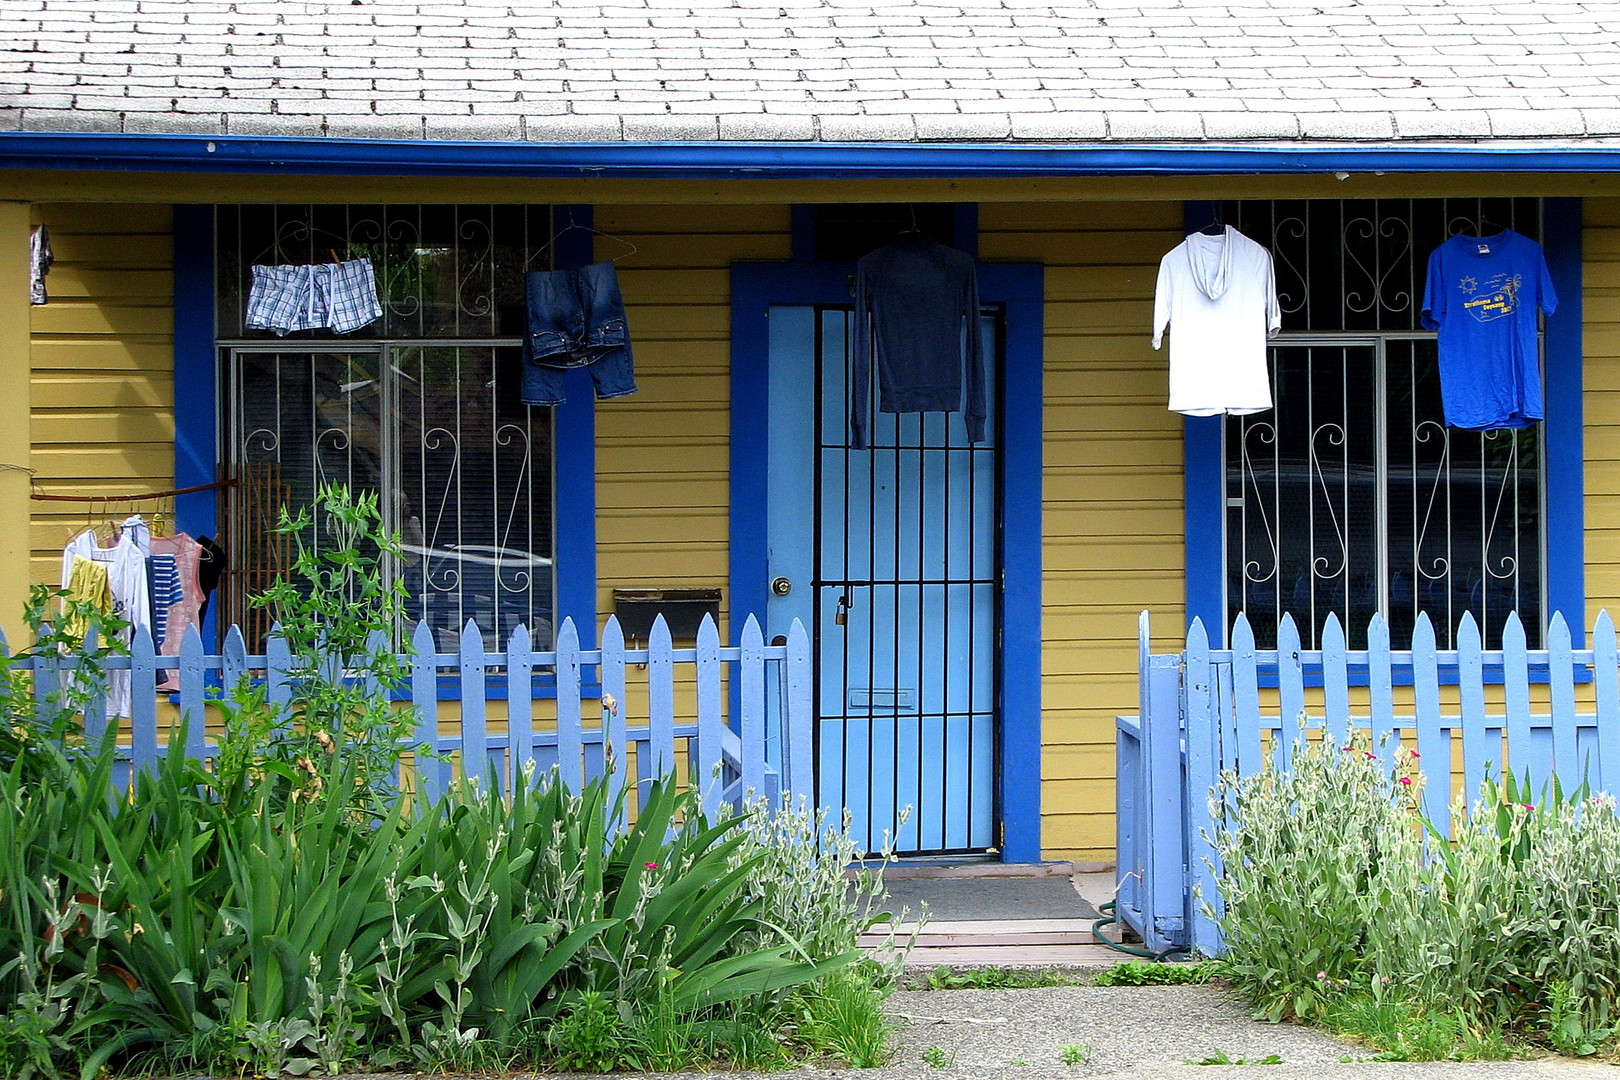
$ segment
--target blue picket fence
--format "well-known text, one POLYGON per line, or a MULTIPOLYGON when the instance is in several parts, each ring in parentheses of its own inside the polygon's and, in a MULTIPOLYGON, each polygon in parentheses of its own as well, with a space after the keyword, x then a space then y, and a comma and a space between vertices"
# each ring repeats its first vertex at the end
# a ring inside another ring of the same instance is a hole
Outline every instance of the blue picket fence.
POLYGON ((1457 627, 1455 650, 1439 650, 1431 620, 1418 617, 1409 651, 1392 650, 1386 622, 1377 615, 1369 622, 1365 650, 1350 650, 1337 617, 1327 618, 1318 650, 1303 650, 1296 624, 1286 615, 1279 626, 1277 649, 1256 650, 1252 628, 1241 615, 1233 627, 1230 649, 1212 649, 1204 626, 1195 619, 1180 653, 1153 655, 1146 611, 1139 618, 1139 715, 1117 717, 1117 914, 1153 951, 1183 949, 1214 956, 1220 952, 1218 866, 1207 838, 1212 829, 1208 794, 1222 771, 1251 776, 1270 764, 1286 770, 1293 746, 1314 731, 1342 746, 1356 732, 1366 732, 1387 770, 1394 770, 1397 746, 1415 750, 1424 775, 1423 810, 1444 834, 1450 828, 1449 807, 1454 793, 1465 792, 1471 802, 1487 775, 1499 780, 1504 769, 1529 780, 1538 794, 1555 774, 1568 789, 1585 782, 1595 791, 1620 792, 1620 658, 1614 625, 1606 611, 1595 620, 1589 649, 1575 649, 1565 619, 1554 614, 1543 650, 1530 650, 1517 615, 1503 627, 1501 650, 1484 650, 1476 621, 1466 614, 1457 627), (1214 918, 1198 900, 1212 901, 1214 918))
MULTIPOLYGON (((456 774, 495 778, 502 786, 554 768, 573 790, 614 763, 614 785, 647 783, 684 765, 699 786, 707 812, 740 802, 749 792, 776 802, 791 792, 813 798, 813 710, 810 640, 797 621, 783 644, 766 645, 756 618, 748 617, 737 646, 722 646, 713 619, 705 617, 692 648, 676 648, 661 615, 651 629, 646 648, 627 649, 617 619, 609 618, 598 649, 582 649, 573 620, 563 620, 553 650, 534 651, 528 631, 519 626, 502 652, 487 652, 481 631, 469 621, 456 652, 439 652, 434 634, 424 623, 415 630, 404 699, 414 706, 417 722, 412 743, 435 752, 415 758, 412 776, 399 778, 428 800, 437 799, 456 774), (600 723, 583 721, 589 702, 602 703, 600 723), (491 718, 490 702, 505 699, 507 718, 491 718), (556 707, 535 708, 538 699, 552 697, 556 707), (637 717, 629 716, 632 701, 645 704, 637 717)), ((289 701, 291 658, 285 643, 271 632, 264 655, 248 655, 240 628, 232 626, 220 654, 208 655, 195 628, 189 632, 177 657, 158 656, 146 631, 138 631, 127 656, 106 657, 99 664, 107 672, 128 672, 131 714, 119 735, 120 780, 152 767, 168 749, 168 736, 184 728, 191 757, 206 761, 219 750, 207 727, 208 704, 244 679, 263 681, 272 704, 289 701), (174 672, 179 686, 172 694, 157 689, 174 672)), ((73 656, 18 659, 32 674, 36 698, 51 698, 80 663, 73 656)), ((92 700, 84 710, 85 732, 97 746, 108 729, 107 701, 92 700)), ((378 634, 372 645, 386 650, 388 641, 378 634)))

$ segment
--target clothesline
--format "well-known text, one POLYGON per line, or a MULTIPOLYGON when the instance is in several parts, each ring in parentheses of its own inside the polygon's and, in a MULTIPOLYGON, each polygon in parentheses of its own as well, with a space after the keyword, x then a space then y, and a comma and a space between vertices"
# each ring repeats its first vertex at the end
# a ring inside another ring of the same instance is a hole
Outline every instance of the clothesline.
POLYGON ((163 491, 120 494, 81 496, 75 495, 55 495, 32 491, 31 496, 33 500, 101 504, 128 503, 169 498, 206 491, 237 486, 238 481, 234 480, 224 480, 211 483, 163 491))

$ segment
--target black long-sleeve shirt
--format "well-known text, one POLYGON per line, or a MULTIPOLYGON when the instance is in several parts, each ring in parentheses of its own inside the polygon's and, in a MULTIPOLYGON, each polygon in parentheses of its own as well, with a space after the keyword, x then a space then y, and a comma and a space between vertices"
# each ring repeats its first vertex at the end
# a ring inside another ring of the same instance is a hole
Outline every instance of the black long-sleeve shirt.
POLYGON ((970 441, 983 442, 986 415, 982 340, 978 323, 979 303, 974 262, 971 256, 919 235, 902 237, 862 258, 857 265, 854 363, 850 401, 850 447, 866 449, 873 345, 877 351, 878 408, 885 413, 963 411, 970 441))

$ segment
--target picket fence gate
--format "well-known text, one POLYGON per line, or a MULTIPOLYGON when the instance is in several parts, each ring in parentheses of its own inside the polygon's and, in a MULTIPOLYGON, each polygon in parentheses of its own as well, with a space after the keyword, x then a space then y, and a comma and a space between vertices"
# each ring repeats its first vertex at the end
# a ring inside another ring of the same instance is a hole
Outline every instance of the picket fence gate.
MULTIPOLYGON (((492 772, 501 786, 556 767, 562 781, 575 791, 614 762, 614 794, 630 781, 642 785, 674 771, 683 755, 709 814, 754 794, 777 804, 790 793, 813 799, 813 710, 810 643, 797 620, 783 643, 766 645, 756 618, 747 618, 738 646, 722 647, 714 620, 706 615, 691 648, 675 648, 662 615, 649 632, 647 648, 627 649, 617 618, 608 618, 599 649, 581 649, 575 623, 564 618, 551 651, 534 651, 528 629, 517 627, 504 652, 486 653, 482 632, 470 621, 461 633, 459 652, 440 653, 431 627, 416 626, 403 696, 416 709, 417 727, 410 744, 429 748, 434 756, 418 756, 414 764, 416 793, 431 802, 445 792, 458 760, 462 775, 484 778, 492 772), (549 673, 541 688, 556 695, 556 722, 533 718, 537 674, 549 673), (492 731, 488 707, 492 682, 503 683, 510 722, 496 721, 505 731, 492 731), (677 673, 690 674, 695 705, 677 716, 677 673), (604 707, 600 725, 583 723, 583 703, 599 693, 604 707), (456 720, 440 720, 440 698, 460 701, 456 720), (626 714, 631 697, 646 699, 646 715, 633 721, 626 714), (729 668, 733 708, 725 708, 721 682, 729 668)), ((231 626, 220 654, 208 655, 195 628, 188 631, 178 656, 158 656, 146 630, 137 630, 127 656, 101 657, 100 668, 129 675, 131 711, 118 750, 120 783, 158 763, 170 734, 184 729, 189 756, 206 761, 219 751, 205 730, 206 707, 243 679, 263 679, 270 703, 285 704, 291 696, 289 649, 273 629, 263 655, 248 655, 241 630, 231 626), (160 724, 159 686, 172 671, 178 673, 174 720, 160 724)), ((47 701, 82 661, 76 656, 17 657, 12 667, 31 671, 36 700, 47 701)), ((84 728, 92 746, 99 746, 109 726, 104 696, 84 707, 84 728)), ((378 631, 370 642, 375 651, 387 650, 388 640, 378 631)), ((372 678, 373 693, 385 693, 372 678)))
POLYGON ((1365 732, 1387 772, 1394 770, 1397 746, 1416 750, 1424 776, 1422 812, 1446 836, 1453 790, 1465 790, 1471 803, 1487 776, 1500 781, 1504 769, 1529 780, 1538 797, 1555 774, 1567 790, 1586 782, 1593 791, 1620 793, 1620 657, 1614 624, 1606 611, 1598 614, 1588 649, 1576 649, 1562 614, 1552 616, 1543 650, 1530 650, 1516 614, 1506 620, 1500 650, 1483 650, 1477 622, 1466 613, 1458 625, 1455 650, 1439 650, 1429 617, 1417 617, 1410 650, 1392 651, 1387 623, 1378 615, 1368 622, 1367 650, 1349 650, 1340 620, 1330 614, 1323 628, 1321 650, 1303 650, 1293 618, 1282 618, 1275 650, 1256 650, 1252 628, 1241 614, 1234 624, 1230 649, 1212 649, 1204 625, 1195 618, 1180 654, 1152 655, 1148 612, 1139 617, 1139 715, 1117 717, 1117 916, 1155 950, 1220 954, 1218 867, 1208 836, 1213 830, 1208 795, 1221 772, 1250 776, 1270 765, 1286 770, 1293 746, 1312 730, 1342 746, 1357 732, 1365 732), (1350 695, 1351 674, 1365 677, 1365 703, 1350 695), (1410 703, 1397 712, 1394 685, 1410 685, 1410 703), (1501 683, 1501 704, 1487 707, 1485 686, 1501 683), (1443 707, 1441 687, 1454 685, 1454 701, 1443 707), (1453 772, 1454 748, 1460 743, 1461 773, 1453 772), (1547 685, 1532 704, 1531 684, 1547 685), (1214 918, 1200 900, 1211 901, 1214 918))

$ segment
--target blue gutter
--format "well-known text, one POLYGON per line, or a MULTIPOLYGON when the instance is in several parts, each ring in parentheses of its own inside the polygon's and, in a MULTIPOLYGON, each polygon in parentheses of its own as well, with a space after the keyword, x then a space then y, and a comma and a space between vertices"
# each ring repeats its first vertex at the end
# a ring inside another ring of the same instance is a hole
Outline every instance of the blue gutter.
POLYGON ((543 143, 86 133, 0 132, 0 168, 18 169, 322 175, 711 178, 720 179, 824 179, 1107 176, 1466 172, 1620 172, 1620 147, 1554 148, 1467 145, 1417 148, 1385 145, 1060 145, 929 143, 543 143))

